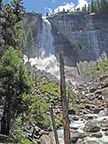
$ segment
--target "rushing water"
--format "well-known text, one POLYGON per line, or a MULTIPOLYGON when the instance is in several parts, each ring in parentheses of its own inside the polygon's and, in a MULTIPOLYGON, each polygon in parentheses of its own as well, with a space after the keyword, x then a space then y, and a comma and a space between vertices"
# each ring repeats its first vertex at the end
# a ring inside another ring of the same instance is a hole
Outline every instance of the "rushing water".
MULTIPOLYGON (((83 129, 87 121, 85 119, 79 118, 79 120, 77 121, 73 120, 71 116, 70 130, 72 127, 77 128, 78 133, 84 133, 84 130, 83 129)), ((91 137, 85 137, 84 140, 89 140, 87 141, 91 140, 95 140, 95 141, 100 143, 101 144, 108 144, 108 136, 106 136, 104 132, 101 130, 99 131, 102 133, 102 137, 101 138, 91 137)), ((102 122, 104 120, 108 120, 108 116, 102 116, 96 115, 96 119, 95 117, 92 121, 98 122, 102 122)), ((58 135, 60 144, 64 144, 63 131, 63 129, 60 129, 56 132, 58 132, 58 135)), ((49 135, 52 136, 54 142, 54 134, 52 133, 49 135)), ((94 114, 89 114, 92 116, 94 116, 94 114)))
POLYGON ((51 25, 49 21, 44 17, 43 18, 42 29, 41 38, 40 42, 41 42, 40 46, 40 50, 41 52, 41 48, 44 52, 44 56, 48 56, 54 54, 53 40, 54 42, 53 36, 51 32, 51 25))
POLYGON ((31 64, 31 66, 35 66, 37 68, 41 70, 43 70, 50 73, 54 75, 58 78, 59 78, 59 68, 57 60, 55 56, 54 57, 54 53, 53 40, 54 42, 53 36, 51 32, 51 25, 49 21, 44 17, 43 18, 42 27, 41 38, 40 36, 40 41, 39 56, 34 58, 30 58, 29 61, 31 64))

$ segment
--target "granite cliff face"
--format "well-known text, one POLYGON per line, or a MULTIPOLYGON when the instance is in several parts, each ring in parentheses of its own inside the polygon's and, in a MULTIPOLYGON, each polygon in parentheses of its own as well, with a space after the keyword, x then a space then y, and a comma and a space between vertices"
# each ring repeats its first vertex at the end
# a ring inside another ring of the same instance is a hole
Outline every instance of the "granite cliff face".
POLYGON ((31 57, 33 57, 38 56, 38 52, 40 47, 40 34, 42 30, 42 15, 39 13, 27 13, 23 15, 23 28, 25 32, 26 36, 27 34, 27 33, 31 28, 32 32, 34 41, 33 40, 34 46, 34 47, 35 48, 31 49, 31 57))
POLYGON ((96 61, 98 59, 103 55, 105 55, 102 53, 106 53, 107 56, 108 54, 108 15, 106 14, 95 14, 89 15, 91 14, 77 13, 72 13, 74 14, 66 13, 61 13, 61 14, 50 17, 49 18, 50 23, 51 21, 52 27, 52 32, 54 36, 54 45, 56 52, 57 57, 60 50, 63 50, 65 54, 65 60, 66 64, 70 66, 74 66, 78 63, 86 62, 87 63, 92 61, 96 61))
MULTIPOLYGON (((108 14, 90 14, 78 12, 79 13, 63 13, 63 12, 58 14, 47 17, 48 20, 51 24, 52 29, 51 30, 54 39, 53 42, 53 46, 55 54, 58 60, 60 50, 64 51, 65 57, 65 61, 66 65, 73 67, 78 67, 80 73, 90 68, 94 63, 94 62, 100 58, 107 58, 108 52, 108 14)), ((33 33, 35 41, 36 47, 37 50, 39 47, 39 43, 40 35, 42 27, 42 19, 36 15, 33 17, 37 17, 37 20, 34 21, 34 26, 32 24, 33 33)), ((27 23, 27 19, 25 24, 24 22, 24 24, 25 28, 27 23)), ((31 17, 35 20, 36 18, 31 17)), ((30 23, 33 23, 31 20, 30 23)))

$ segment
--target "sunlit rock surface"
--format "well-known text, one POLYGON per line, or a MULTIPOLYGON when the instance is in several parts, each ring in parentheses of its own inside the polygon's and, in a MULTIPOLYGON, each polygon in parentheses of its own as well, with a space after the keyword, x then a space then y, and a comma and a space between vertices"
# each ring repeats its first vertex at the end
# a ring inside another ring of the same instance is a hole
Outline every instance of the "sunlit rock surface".
POLYGON ((56 57, 59 62, 59 53, 60 51, 64 51, 65 59, 65 65, 73 67, 77 67, 76 71, 75 72, 81 73, 86 71, 93 67, 95 61, 96 61, 101 58, 106 60, 108 53, 108 48, 107 50, 108 44, 108 14, 96 14, 94 13, 90 14, 78 12, 72 13, 66 13, 62 12, 58 14, 57 14, 47 17, 47 20, 45 21, 45 17, 44 19, 44 23, 45 22, 43 26, 43 22, 41 15, 35 14, 34 15, 29 17, 29 19, 24 20, 24 24, 25 30, 29 22, 29 26, 32 28, 33 34, 35 41, 35 48, 33 54, 34 58, 36 55, 37 57, 40 55, 40 51, 44 49, 48 55, 48 51, 51 55, 52 52, 56 57), (53 39, 51 38, 50 40, 52 41, 52 45, 49 44, 49 47, 44 47, 44 43, 42 46, 42 37, 44 38, 45 46, 47 42, 49 42, 49 37, 47 40, 46 36, 49 36, 49 35, 43 35, 43 27, 45 28, 45 25, 49 25, 49 29, 45 30, 44 33, 45 34, 45 31, 47 32, 51 31, 52 35, 50 35, 52 37, 53 35, 53 39))

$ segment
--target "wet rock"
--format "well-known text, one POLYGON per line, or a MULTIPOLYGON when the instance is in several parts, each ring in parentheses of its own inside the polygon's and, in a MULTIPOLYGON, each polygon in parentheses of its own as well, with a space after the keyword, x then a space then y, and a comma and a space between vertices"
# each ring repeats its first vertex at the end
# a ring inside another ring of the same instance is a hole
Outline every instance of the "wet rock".
POLYGON ((0 141, 4 141, 4 140, 8 139, 8 136, 6 135, 0 134, 0 141))
POLYGON ((108 131, 107 131, 103 134, 106 136, 108 136, 108 131))
POLYGON ((86 133, 81 133, 75 132, 71 132, 70 135, 71 141, 72 143, 76 143, 78 139, 84 138, 88 136, 90 134, 86 133))
POLYGON ((104 100, 105 99, 104 96, 100 95, 98 96, 98 100, 104 100))
POLYGON ((75 113, 77 112, 73 109, 69 109, 71 110, 68 110, 68 114, 73 115, 77 114, 75 113))
POLYGON ((99 112, 99 116, 104 116, 108 115, 108 110, 106 109, 104 110, 103 110, 99 112))
POLYGON ((99 138, 102 137, 102 133, 100 132, 95 132, 97 133, 93 133, 92 132, 91 137, 95 137, 99 138))
POLYGON ((77 139, 79 140, 75 143, 78 144, 101 144, 97 141, 93 140, 87 140, 77 139))
POLYGON ((72 133, 71 131, 70 136, 72 144, 73 143, 77 143, 75 142, 79 139, 77 138, 80 138, 79 134, 76 132, 77 133, 72 133))
POLYGON ((73 120, 76 121, 78 121, 79 120, 78 116, 73 116, 73 120))
POLYGON ((40 144, 53 144, 52 140, 51 139, 48 135, 42 135, 39 140, 40 144))
POLYGON ((91 93, 95 92, 97 88, 92 87, 89 89, 90 93, 91 93))
POLYGON ((82 143, 85 144, 100 144, 100 142, 93 140, 86 140, 82 143))
POLYGON ((96 114, 87 114, 82 117, 86 120, 91 120, 98 117, 97 116, 96 114))
POLYGON ((102 131, 107 131, 108 129, 108 120, 107 119, 103 119, 100 123, 100 124, 102 131))
POLYGON ((103 90, 99 89, 94 93, 97 95, 102 95, 102 91, 103 90))
POLYGON ((94 111, 95 114, 99 114, 99 112, 103 110, 102 108, 96 108, 94 111))
POLYGON ((102 131, 107 131, 108 130, 108 126, 106 127, 102 127, 102 131))
POLYGON ((80 109, 80 113, 82 114, 86 114, 90 113, 89 109, 80 109))
POLYGON ((85 124, 84 131, 89 132, 99 132, 100 128, 100 127, 97 123, 92 121, 89 121, 85 124))
POLYGON ((85 144, 82 142, 85 142, 81 139, 78 139, 76 143, 77 144, 85 144))
POLYGON ((94 109, 96 106, 93 104, 87 104, 86 103, 85 108, 90 109, 94 109))

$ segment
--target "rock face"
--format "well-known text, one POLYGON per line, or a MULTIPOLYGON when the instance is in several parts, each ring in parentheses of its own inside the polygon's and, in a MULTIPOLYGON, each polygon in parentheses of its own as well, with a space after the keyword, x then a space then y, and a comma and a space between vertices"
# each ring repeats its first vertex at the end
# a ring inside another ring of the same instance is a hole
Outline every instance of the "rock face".
POLYGON ((108 15, 106 14, 97 14, 93 15, 82 13, 61 13, 59 14, 48 18, 52 25, 52 32, 54 36, 55 42, 54 40, 54 45, 56 52, 57 58, 58 56, 59 51, 63 50, 65 54, 65 61, 67 65, 72 66, 76 66, 78 62, 79 64, 79 66, 80 72, 84 71, 88 62, 95 61, 101 57, 106 57, 107 54, 108 56, 108 49, 107 51, 108 43, 107 39, 108 35, 108 15), (80 65, 83 61, 82 67, 80 65), (84 68, 83 66, 84 64, 85 66, 84 68), (106 52, 106 56, 105 54, 106 52))
MULTIPOLYGON (((30 29, 31 29, 33 36, 34 41, 33 42, 34 46, 33 49, 32 49, 28 51, 32 51, 31 52, 30 56, 33 57, 39 56, 38 55, 38 50, 40 47, 40 34, 42 30, 42 15, 39 13, 27 13, 23 15, 23 28, 25 32, 25 34, 26 36, 30 29)), ((24 50, 27 51, 27 50, 28 49, 24 50)), ((25 51, 24 53, 26 53, 25 51)))
MULTIPOLYGON (((95 61, 100 58, 104 58, 103 59, 107 58, 108 52, 108 48, 107 50, 108 44, 108 14, 90 14, 78 12, 74 13, 65 13, 61 12, 61 13, 47 17, 48 21, 51 23, 52 31, 51 29, 54 38, 53 45, 55 53, 55 55, 58 60, 60 50, 64 51, 65 57, 65 64, 72 67, 77 67, 77 68, 78 73, 81 73, 85 71, 93 66, 95 61)), ((29 18, 24 19, 24 29, 28 29, 29 25, 30 26, 33 32, 33 34, 35 42, 35 47, 36 51, 32 54, 34 55, 38 55, 39 44, 42 26, 42 17, 38 14, 36 14, 32 16, 26 16, 29 18)))

